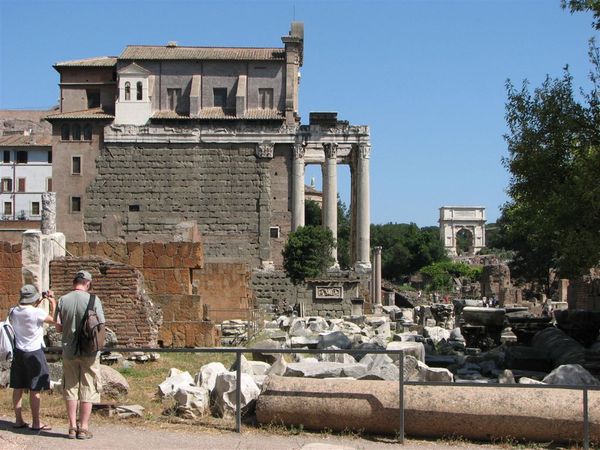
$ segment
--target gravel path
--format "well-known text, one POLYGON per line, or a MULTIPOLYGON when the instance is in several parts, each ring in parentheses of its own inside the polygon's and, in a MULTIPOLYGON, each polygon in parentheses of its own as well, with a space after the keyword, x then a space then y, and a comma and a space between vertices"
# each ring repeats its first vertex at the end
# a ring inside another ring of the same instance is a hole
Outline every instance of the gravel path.
POLYGON ((373 438, 372 440, 362 438, 325 435, 317 433, 302 433, 298 435, 271 434, 266 432, 249 429, 240 434, 226 431, 205 431, 160 429, 155 426, 148 428, 136 426, 101 424, 92 426, 93 439, 85 441, 66 439, 67 427, 61 424, 53 424, 53 431, 37 433, 30 430, 12 430, 12 418, 0 417, 0 448, 4 450, 31 449, 142 449, 146 450, 157 449, 261 449, 345 450, 372 449, 423 449, 460 448, 475 449, 479 448, 492 449, 508 448, 487 445, 442 441, 425 441, 407 440, 403 447, 391 440, 373 438))

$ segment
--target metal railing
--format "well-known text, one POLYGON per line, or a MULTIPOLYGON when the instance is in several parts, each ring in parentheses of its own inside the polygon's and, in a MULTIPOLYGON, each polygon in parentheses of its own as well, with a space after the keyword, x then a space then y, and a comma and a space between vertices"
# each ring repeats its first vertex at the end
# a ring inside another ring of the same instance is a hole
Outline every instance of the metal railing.
MULTIPOLYGON (((398 356, 399 370, 398 390, 399 396, 398 439, 400 444, 404 444, 405 436, 405 426, 404 389, 405 385, 431 386, 487 388, 548 389, 581 390, 583 406, 583 449, 588 450, 590 443, 589 416, 589 408, 588 391, 600 391, 600 386, 582 385, 549 385, 527 384, 495 384, 467 382, 427 382, 403 381, 404 365, 404 350, 346 349, 269 349, 234 347, 171 348, 127 347, 105 348, 106 352, 118 352, 122 353, 139 352, 168 353, 203 353, 232 354, 236 355, 235 365, 236 369, 236 405, 235 426, 236 432, 240 433, 242 412, 241 401, 241 356, 245 353, 292 354, 381 354, 398 356)), ((61 353, 62 349, 58 347, 51 347, 44 350, 48 353, 61 353)))

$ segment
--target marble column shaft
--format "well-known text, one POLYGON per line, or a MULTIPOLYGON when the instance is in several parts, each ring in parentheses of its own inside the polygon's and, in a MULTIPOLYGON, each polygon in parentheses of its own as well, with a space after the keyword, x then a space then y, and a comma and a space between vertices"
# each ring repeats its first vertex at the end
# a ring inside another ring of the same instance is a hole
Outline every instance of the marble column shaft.
MULTIPOLYGON (((323 183, 323 225, 330 229, 337 242, 337 143, 325 143, 323 145, 325 153, 325 157, 323 183)), ((337 244, 332 252, 332 256, 335 260, 334 266, 337 266, 337 244)))
POLYGON ((370 163, 370 154, 371 148, 370 144, 360 143, 358 149, 358 156, 356 160, 357 170, 357 203, 356 201, 357 214, 356 247, 357 269, 370 269, 370 192, 370 163))
POLYGON ((304 183, 305 173, 305 163, 304 159, 305 149, 302 144, 295 144, 293 150, 292 177, 293 177, 292 190, 292 230, 294 231, 299 227, 305 225, 305 187, 304 183))

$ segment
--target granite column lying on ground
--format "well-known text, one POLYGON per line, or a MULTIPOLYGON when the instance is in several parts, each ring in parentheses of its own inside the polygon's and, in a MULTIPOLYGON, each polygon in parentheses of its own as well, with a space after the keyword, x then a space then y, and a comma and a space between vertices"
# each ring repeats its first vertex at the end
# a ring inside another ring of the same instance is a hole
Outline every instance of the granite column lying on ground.
MULTIPOLYGON (((409 385, 404 387, 405 411, 405 430, 407 435, 427 437, 457 436, 484 440, 514 438, 538 441, 556 441, 563 442, 583 439, 583 418, 582 391, 576 390, 543 388, 447 386, 425 386, 409 385)), ((257 421, 264 424, 303 425, 306 429, 343 431, 349 429, 373 433, 396 434, 400 424, 398 382, 392 381, 342 379, 317 379, 269 376, 257 401, 257 421)), ((600 441, 600 391, 589 391, 589 429, 591 441, 600 441)))

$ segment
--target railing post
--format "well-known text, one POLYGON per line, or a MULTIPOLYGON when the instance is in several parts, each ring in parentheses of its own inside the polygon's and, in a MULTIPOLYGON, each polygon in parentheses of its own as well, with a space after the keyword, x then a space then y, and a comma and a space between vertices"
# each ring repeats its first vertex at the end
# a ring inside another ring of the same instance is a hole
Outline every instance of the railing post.
POLYGON ((588 391, 587 386, 584 385, 583 390, 583 412, 584 430, 583 449, 588 450, 589 448, 589 427, 588 404, 588 391))
POLYGON ((399 376, 399 410, 400 416, 399 439, 399 443, 403 445, 404 443, 404 381, 403 377, 404 373, 404 351, 401 351, 399 361, 399 367, 400 371, 399 376))
POLYGON ((240 349, 236 353, 236 432, 241 434, 241 358, 242 354, 240 349))

